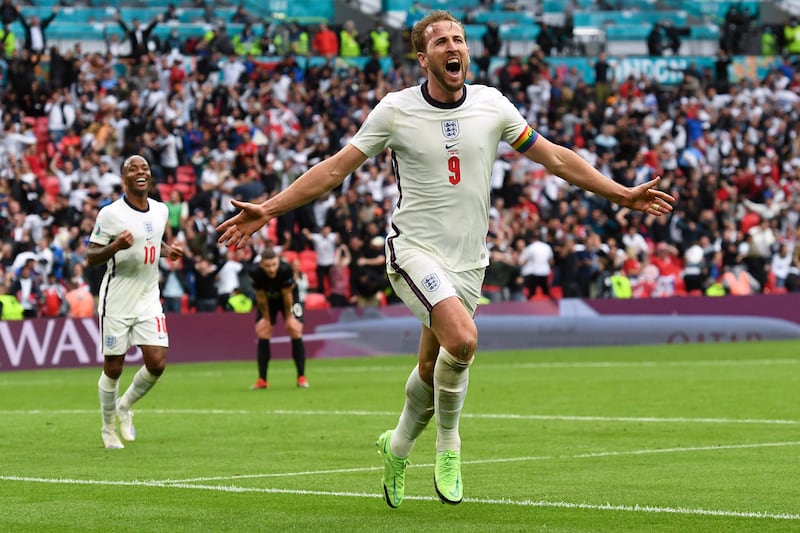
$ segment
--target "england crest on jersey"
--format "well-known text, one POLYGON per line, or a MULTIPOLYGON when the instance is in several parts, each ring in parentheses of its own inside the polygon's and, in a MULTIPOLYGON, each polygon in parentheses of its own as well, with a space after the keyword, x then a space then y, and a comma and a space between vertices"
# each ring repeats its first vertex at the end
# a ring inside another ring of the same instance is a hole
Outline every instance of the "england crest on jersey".
POLYGON ((460 132, 459 125, 457 120, 446 120, 441 122, 442 131, 445 138, 448 139, 454 139, 458 137, 460 132))
POLYGON ((153 234, 154 229, 153 228, 153 223, 149 220, 148 220, 144 222, 144 227, 147 237, 147 238, 151 238, 153 234))

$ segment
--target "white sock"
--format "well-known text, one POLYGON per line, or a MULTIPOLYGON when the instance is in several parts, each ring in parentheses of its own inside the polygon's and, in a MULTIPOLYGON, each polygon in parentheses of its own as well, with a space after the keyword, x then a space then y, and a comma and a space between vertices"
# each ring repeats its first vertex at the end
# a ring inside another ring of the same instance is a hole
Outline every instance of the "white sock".
POLYGON ((419 368, 417 364, 410 374, 406 383, 406 400, 397 425, 391 436, 390 448, 392 453, 395 457, 407 457, 411 452, 417 439, 421 434, 434 414, 433 388, 422 380, 419 374, 419 368))
POLYGON ((115 424, 116 402, 118 391, 118 379, 113 379, 109 377, 102 371, 98 383, 98 390, 101 409, 101 414, 103 426, 112 426, 115 424))
POLYGON ((437 453, 448 450, 461 451, 461 441, 459 433, 459 421, 462 408, 467 392, 469 377, 468 369, 472 362, 473 358, 466 362, 460 360, 441 347, 435 366, 433 375, 435 412, 437 427, 437 438, 436 445, 437 453))
POLYGON ((132 382, 120 399, 120 408, 124 410, 130 409, 132 405, 147 393, 151 389, 158 379, 158 377, 150 373, 144 365, 137 371, 132 382))

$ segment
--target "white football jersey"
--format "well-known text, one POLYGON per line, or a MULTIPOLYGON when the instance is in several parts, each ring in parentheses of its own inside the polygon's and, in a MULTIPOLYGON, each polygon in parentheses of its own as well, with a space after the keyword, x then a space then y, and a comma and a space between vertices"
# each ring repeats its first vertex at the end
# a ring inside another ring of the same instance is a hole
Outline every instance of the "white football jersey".
POLYGON ((458 102, 446 104, 432 100, 427 91, 427 85, 423 84, 388 94, 373 109, 350 143, 368 156, 375 156, 386 148, 391 148, 400 195, 392 217, 392 237, 397 245, 417 247, 436 257, 446 269, 456 272, 487 266, 489 261, 486 243, 489 221, 490 195, 490 177, 500 141, 505 141, 521 152, 527 151, 538 136, 511 102, 496 89, 481 85, 466 85, 463 98, 458 102))
POLYGON ((133 207, 123 197, 106 206, 99 211, 91 237, 90 242, 104 246, 111 243, 125 228, 132 233, 134 241, 130 248, 117 251, 107 262, 107 269, 101 284, 98 306, 98 313, 101 317, 108 316, 118 318, 138 317, 143 319, 159 315, 163 312, 160 300, 158 267, 163 236, 168 217, 168 211, 166 205, 151 198, 148 199, 149 207, 147 211, 141 211, 133 207))

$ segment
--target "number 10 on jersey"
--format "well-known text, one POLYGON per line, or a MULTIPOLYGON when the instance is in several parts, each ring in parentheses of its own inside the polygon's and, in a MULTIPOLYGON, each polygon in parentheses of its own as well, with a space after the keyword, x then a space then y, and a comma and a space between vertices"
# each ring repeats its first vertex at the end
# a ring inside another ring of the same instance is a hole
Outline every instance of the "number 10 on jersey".
POLYGON ((156 262, 156 247, 153 245, 145 245, 144 250, 144 264, 152 264, 156 262))

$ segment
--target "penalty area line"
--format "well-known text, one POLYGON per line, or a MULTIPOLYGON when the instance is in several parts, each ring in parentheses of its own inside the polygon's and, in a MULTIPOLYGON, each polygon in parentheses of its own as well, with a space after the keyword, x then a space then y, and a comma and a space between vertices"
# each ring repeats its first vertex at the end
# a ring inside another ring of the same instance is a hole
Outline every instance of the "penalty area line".
MULTIPOLYGON (((643 505, 596 504, 541 500, 523 500, 480 498, 464 498, 464 502, 487 505, 544 508, 554 508, 601 511, 661 514, 670 514, 738 518, 800 521, 800 515, 787 513, 773 513, 753 511, 739 511, 678 507, 666 507, 643 505)), ((245 487, 226 485, 203 485, 149 481, 126 481, 44 478, 20 476, 0 476, 0 481, 76 485, 122 486, 198 490, 234 493, 252 493, 359 498, 384 499, 382 494, 359 492, 245 487)), ((406 496, 406 500, 431 501, 439 502, 438 497, 406 496)))

